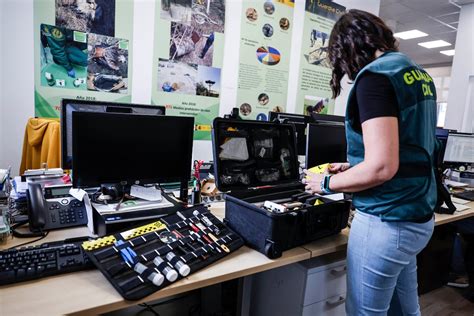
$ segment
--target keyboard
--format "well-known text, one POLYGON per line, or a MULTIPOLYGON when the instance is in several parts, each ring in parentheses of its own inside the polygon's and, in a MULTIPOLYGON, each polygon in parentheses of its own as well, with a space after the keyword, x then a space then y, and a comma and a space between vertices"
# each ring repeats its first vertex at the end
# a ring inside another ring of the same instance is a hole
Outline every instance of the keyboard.
POLYGON ((471 191, 466 191, 459 193, 452 194, 456 197, 459 198, 466 200, 473 201, 474 201, 474 190, 469 190, 471 191))
POLYGON ((89 260, 81 246, 82 242, 88 240, 88 238, 76 238, 74 239, 45 243, 36 246, 32 246, 0 251, 0 285, 4 285, 36 279, 45 277, 93 268, 93 264, 89 260))

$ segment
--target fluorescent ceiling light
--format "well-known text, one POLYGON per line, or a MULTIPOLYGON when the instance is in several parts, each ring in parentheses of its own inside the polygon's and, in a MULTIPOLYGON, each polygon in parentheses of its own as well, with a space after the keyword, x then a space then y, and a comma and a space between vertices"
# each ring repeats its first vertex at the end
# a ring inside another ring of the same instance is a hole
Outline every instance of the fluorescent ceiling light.
POLYGON ((428 34, 420 31, 416 29, 413 30, 412 30, 401 32, 395 33, 394 36, 401 39, 405 40, 423 37, 428 36, 428 34))
POLYGON ((429 49, 434 48, 441 47, 450 46, 451 44, 445 41, 441 40, 434 40, 436 41, 432 41, 419 43, 417 44, 419 45, 429 49))
POLYGON ((453 49, 451 50, 446 50, 440 51, 440 53, 448 56, 454 56, 455 52, 455 50, 453 49))

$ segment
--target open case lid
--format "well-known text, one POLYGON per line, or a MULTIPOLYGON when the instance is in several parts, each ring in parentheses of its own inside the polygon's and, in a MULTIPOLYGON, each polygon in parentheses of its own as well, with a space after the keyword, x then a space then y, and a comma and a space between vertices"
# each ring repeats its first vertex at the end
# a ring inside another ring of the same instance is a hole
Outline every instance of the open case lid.
POLYGON ((212 137, 213 145, 214 173, 217 187, 221 192, 236 191, 262 188, 273 188, 277 187, 288 188, 302 185, 299 178, 299 165, 296 147, 296 132, 293 124, 248 120, 239 120, 215 118, 213 122, 212 137))

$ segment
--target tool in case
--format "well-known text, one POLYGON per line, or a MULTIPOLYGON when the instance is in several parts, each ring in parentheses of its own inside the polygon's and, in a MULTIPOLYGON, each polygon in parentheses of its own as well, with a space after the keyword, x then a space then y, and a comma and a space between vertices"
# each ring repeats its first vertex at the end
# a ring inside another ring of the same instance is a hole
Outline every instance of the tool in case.
POLYGON ((137 228, 82 243, 82 246, 89 258, 123 297, 129 300, 138 300, 190 274, 207 266, 243 246, 243 240, 214 216, 203 206, 191 208, 163 217, 156 221, 137 228))
POLYGON ((213 122, 212 136, 216 185, 221 192, 225 192, 225 223, 242 237, 247 244, 270 258, 280 257, 283 251, 324 237, 336 234, 346 227, 351 203, 346 200, 335 201, 306 193, 299 177, 295 130, 293 125, 258 121, 250 121, 216 118, 213 122))

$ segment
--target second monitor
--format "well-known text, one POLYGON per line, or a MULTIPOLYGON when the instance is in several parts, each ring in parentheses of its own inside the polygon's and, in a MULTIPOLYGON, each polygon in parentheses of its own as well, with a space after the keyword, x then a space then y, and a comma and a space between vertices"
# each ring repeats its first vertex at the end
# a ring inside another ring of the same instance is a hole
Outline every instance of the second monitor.
POLYGON ((347 147, 344 124, 338 124, 310 123, 312 124, 308 124, 306 154, 306 169, 325 163, 340 162, 347 162, 347 147))
POLYGON ((108 183, 136 184, 180 182, 187 190, 187 182, 190 178, 193 137, 194 117, 182 117, 147 115, 138 115, 84 112, 73 112, 73 187, 93 187, 108 183))

